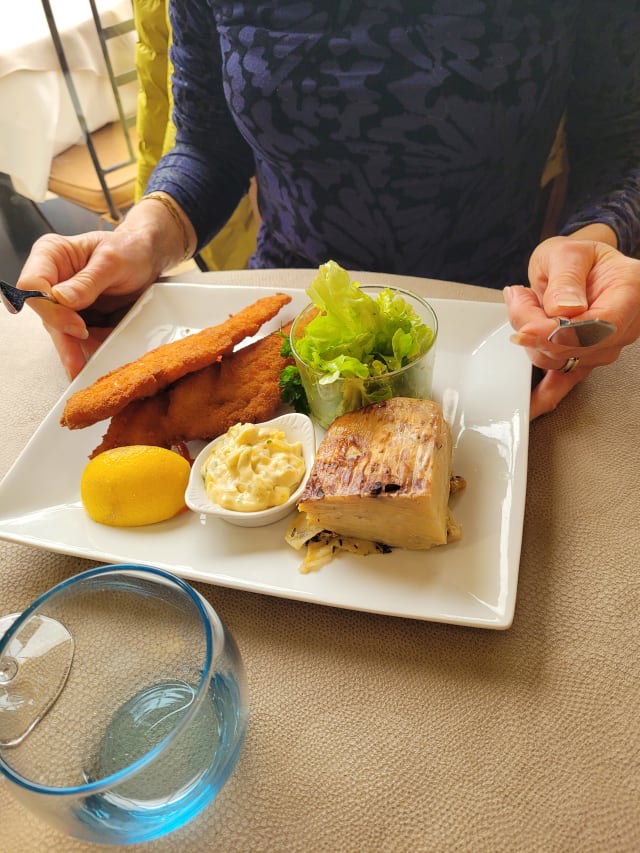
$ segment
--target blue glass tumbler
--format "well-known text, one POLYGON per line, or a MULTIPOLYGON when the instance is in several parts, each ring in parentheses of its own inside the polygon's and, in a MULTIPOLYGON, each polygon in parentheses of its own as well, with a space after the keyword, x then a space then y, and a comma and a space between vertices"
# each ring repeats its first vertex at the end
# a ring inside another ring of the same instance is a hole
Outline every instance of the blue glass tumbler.
POLYGON ((242 659, 233 638, 209 603, 187 583, 165 571, 135 564, 94 567, 55 586, 14 619, 0 639, 0 768, 16 798, 34 813, 70 836, 101 844, 127 844, 158 838, 184 825, 213 800, 237 762, 247 727, 249 710, 248 691, 242 659))

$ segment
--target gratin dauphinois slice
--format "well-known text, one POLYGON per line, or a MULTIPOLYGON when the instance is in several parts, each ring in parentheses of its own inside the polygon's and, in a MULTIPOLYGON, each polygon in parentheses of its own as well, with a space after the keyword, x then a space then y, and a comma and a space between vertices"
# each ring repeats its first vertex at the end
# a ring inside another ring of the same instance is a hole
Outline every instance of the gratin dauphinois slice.
POLYGON ((324 528, 346 536, 382 542, 391 546, 417 550, 445 544, 455 526, 448 508, 452 452, 450 432, 439 405, 431 400, 393 398, 337 418, 330 426, 318 449, 312 471, 298 506, 312 520, 324 528))

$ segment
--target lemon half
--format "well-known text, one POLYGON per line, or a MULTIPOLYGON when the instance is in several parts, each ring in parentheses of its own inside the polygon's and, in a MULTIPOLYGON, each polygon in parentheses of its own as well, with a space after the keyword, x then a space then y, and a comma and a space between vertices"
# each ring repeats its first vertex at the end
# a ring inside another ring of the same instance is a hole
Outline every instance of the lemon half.
POLYGON ((152 524, 171 518, 185 508, 184 498, 190 472, 190 463, 176 452, 159 447, 143 445, 132 445, 104 451, 89 461, 82 473, 80 485, 81 500, 85 510, 91 519, 104 525, 128 527, 152 524))

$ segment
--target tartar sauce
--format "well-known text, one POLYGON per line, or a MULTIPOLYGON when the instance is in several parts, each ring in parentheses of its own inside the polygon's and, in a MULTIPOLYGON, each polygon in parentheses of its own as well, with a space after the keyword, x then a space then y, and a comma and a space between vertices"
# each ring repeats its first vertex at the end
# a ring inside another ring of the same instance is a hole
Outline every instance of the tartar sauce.
POLYGON ((257 511, 284 504, 300 483, 305 472, 305 467, 301 442, 290 443, 282 430, 243 423, 231 427, 212 449, 201 470, 208 496, 211 501, 224 508, 244 512, 257 511))

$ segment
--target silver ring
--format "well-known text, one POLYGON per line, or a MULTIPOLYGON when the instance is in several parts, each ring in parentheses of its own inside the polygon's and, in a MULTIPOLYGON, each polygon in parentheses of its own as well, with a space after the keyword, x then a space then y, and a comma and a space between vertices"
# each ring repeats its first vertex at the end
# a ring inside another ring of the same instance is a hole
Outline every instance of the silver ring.
POLYGON ((568 358, 564 365, 558 369, 562 372, 566 374, 571 372, 578 366, 580 359, 572 356, 572 357, 568 358))

